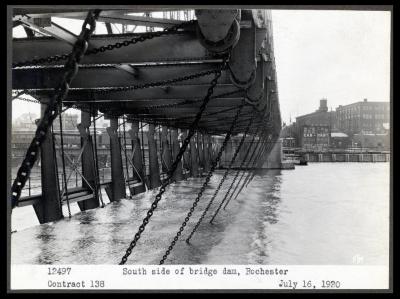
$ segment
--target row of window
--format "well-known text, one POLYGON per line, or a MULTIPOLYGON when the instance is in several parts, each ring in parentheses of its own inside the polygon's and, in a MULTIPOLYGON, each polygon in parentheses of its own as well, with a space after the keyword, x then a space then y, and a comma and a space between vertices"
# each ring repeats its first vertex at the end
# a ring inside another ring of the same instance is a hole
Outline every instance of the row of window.
POLYGON ((314 134, 308 133, 304 133, 304 137, 316 137, 314 136, 319 137, 328 137, 329 135, 325 133, 320 133, 314 134))
POLYGON ((360 112, 361 110, 368 111, 374 111, 372 110, 379 111, 387 111, 389 110, 389 106, 387 105, 368 105, 364 106, 359 106, 351 107, 344 109, 338 110, 337 113, 345 113, 356 112, 360 112))
POLYGON ((384 114, 374 114, 376 115, 370 114, 353 114, 349 115, 343 114, 345 115, 340 115, 339 118, 341 120, 349 119, 360 118, 362 117, 364 119, 380 119, 385 120, 383 119, 388 119, 388 116, 384 114))

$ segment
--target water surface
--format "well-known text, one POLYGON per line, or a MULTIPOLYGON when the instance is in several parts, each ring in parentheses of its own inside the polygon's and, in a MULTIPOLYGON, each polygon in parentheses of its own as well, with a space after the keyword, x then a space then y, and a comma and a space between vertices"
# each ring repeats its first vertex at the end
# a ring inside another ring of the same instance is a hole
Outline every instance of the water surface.
MULTIPOLYGON (((259 171, 252 181, 235 200, 231 201, 226 210, 221 210, 212 225, 209 220, 230 184, 233 174, 228 177, 208 215, 188 246, 184 240, 199 217, 222 177, 222 171, 216 172, 178 242, 165 263, 168 264, 353 264, 356 256, 363 264, 378 265, 388 265, 389 239, 389 163, 311 163, 307 166, 297 166, 295 170, 269 170, 259 171)), ((12 217, 12 229, 17 230, 12 236, 12 263, 35 264, 117 264, 120 260, 142 221, 157 192, 153 190, 137 196, 133 199, 110 203, 106 207, 79 213, 76 203, 72 205, 73 218, 38 226, 32 207, 15 208, 12 217)), ((158 264, 183 221, 204 179, 192 178, 169 186, 163 198, 128 260, 127 264, 158 264)), ((64 215, 68 215, 65 208, 64 215)))

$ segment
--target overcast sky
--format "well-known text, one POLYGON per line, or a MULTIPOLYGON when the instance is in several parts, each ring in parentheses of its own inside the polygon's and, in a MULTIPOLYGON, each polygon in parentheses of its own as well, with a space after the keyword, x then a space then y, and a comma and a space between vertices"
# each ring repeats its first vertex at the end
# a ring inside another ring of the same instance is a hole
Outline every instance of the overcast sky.
MULTIPOLYGON (((328 107, 334 110, 338 106, 360 101, 366 98, 371 101, 390 101, 390 12, 354 11, 314 11, 272 10, 274 43, 281 113, 284 122, 289 123, 290 116, 294 122, 296 116, 312 112, 317 109, 321 98, 328 98, 328 107)), ((13 105, 13 118, 27 112, 39 114, 39 105, 14 100, 13 105)), ((61 25, 69 24, 68 29, 79 35, 81 21, 57 19, 57 23, 61 25)), ((14 33, 20 35, 23 30, 19 27, 14 33)), ((105 30, 104 25, 97 28, 101 31, 105 30)))

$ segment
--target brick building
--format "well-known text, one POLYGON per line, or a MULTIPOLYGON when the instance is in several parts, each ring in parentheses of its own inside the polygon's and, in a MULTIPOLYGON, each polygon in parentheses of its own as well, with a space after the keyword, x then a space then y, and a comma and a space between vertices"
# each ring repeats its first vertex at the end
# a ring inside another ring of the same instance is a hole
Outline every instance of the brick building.
POLYGON ((352 137, 355 134, 384 134, 388 131, 385 127, 390 121, 390 102, 369 102, 366 98, 363 102, 358 102, 343 106, 341 105, 336 109, 337 125, 338 129, 352 137))
POLYGON ((297 146, 308 149, 312 149, 319 150, 324 149, 329 147, 330 143, 330 133, 336 129, 336 116, 334 111, 328 111, 327 103, 327 99, 321 99, 319 109, 312 113, 300 116, 296 118, 296 134, 297 146))

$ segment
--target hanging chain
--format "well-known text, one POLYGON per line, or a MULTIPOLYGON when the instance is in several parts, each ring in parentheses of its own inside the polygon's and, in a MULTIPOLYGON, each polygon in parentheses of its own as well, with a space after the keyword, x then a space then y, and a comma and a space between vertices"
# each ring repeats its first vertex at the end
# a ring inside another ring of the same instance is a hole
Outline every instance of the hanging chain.
MULTIPOLYGON (((245 180, 242 179, 245 177, 246 172, 244 171, 243 171, 238 183, 232 193, 229 200, 231 200, 231 199, 238 189, 240 190, 236 193, 235 200, 242 190, 245 183, 245 180)), ((261 136, 259 136, 258 140, 254 147, 249 159, 246 164, 245 169, 246 170, 252 169, 248 167, 252 164, 252 160, 254 162, 253 158, 255 157, 255 154, 260 145, 262 140, 261 136)), ((258 128, 261 128, 261 124, 260 127, 258 128)), ((247 172, 250 173, 252 172, 247 172)))
MULTIPOLYGON (((257 134, 260 127, 259 128, 258 126, 257 131, 253 136, 249 146, 248 147, 245 155, 240 165, 238 170, 237 170, 234 178, 231 183, 230 187, 229 187, 227 192, 226 192, 224 200, 227 198, 230 193, 230 192, 235 184, 236 181, 241 171, 243 171, 243 175, 245 172, 244 167, 245 164, 251 148, 254 143, 256 135, 257 134)), ((229 203, 234 193, 235 189, 231 194, 229 198, 223 208, 225 210, 226 207, 229 203)), ((241 179, 240 179, 238 183, 237 182, 236 187, 240 185, 241 179)), ((241 178, 243 178, 243 176, 242 174, 241 178)), ((250 160, 246 162, 247 163, 250 161, 250 160)))
MULTIPOLYGON (((251 164, 251 170, 252 168, 254 173, 255 169, 255 163, 257 162, 257 158, 259 155, 259 154, 263 152, 265 144, 266 138, 260 138, 258 141, 257 145, 252 154, 252 156, 254 155, 255 154, 254 159, 252 163, 251 164), (258 148, 258 152, 257 151, 257 147, 258 148)), ((245 179, 239 189, 239 190, 234 198, 235 201, 236 199, 243 189, 251 175, 252 175, 252 172, 250 171, 245 178, 245 179)), ((253 157, 248 160, 251 161, 253 157)), ((235 190, 232 195, 232 197, 235 192, 235 190)))
MULTIPOLYGON (((245 173, 245 168, 246 168, 247 168, 252 158, 259 143, 261 139, 261 137, 259 140, 249 160, 246 162, 246 160, 250 152, 250 150, 253 144, 254 144, 255 138, 259 131, 263 125, 261 122, 258 126, 256 131, 252 139, 244 157, 235 175, 234 179, 233 179, 229 188, 225 195, 224 202, 228 196, 230 194, 229 198, 226 203, 223 209, 225 210, 227 205, 228 205, 234 194, 238 188, 238 187, 242 181, 243 178, 245 173), (231 194, 230 193, 231 190, 235 184, 236 181, 241 171, 242 172, 243 172, 235 188, 231 194), (247 167, 245 167, 244 168, 245 162, 247 167)), ((265 108, 258 114, 262 114, 265 110, 267 108, 265 108)), ((256 112, 257 112, 257 108, 253 107, 255 111, 256 112)))
POLYGON ((78 64, 86 51, 88 46, 88 41, 95 29, 96 25, 96 21, 100 13, 100 9, 93 11, 89 11, 87 16, 82 26, 82 30, 64 67, 65 69, 65 74, 59 86, 55 91, 54 97, 51 98, 46 108, 43 116, 38 124, 35 135, 28 149, 24 159, 17 173, 17 176, 11 188, 11 203, 12 207, 16 206, 20 197, 23 188, 30 174, 32 168, 37 159, 40 146, 45 139, 47 133, 58 113, 57 105, 62 104, 63 99, 67 96, 71 82, 75 76, 78 70, 78 64))
MULTIPOLYGON (((55 137, 53 124, 50 128, 51 132, 52 140, 53 160, 54 158, 56 173, 56 177, 58 190, 59 202, 61 209, 61 217, 64 218, 62 207, 63 202, 62 201, 62 197, 60 188, 59 175, 59 171, 57 159, 57 154, 55 142, 55 137)), ((64 179, 62 176, 62 180, 64 179)), ((30 193, 29 196, 31 195, 30 193)), ((30 178, 29 179, 30 181, 30 178)), ((62 183, 63 185, 63 182, 62 183)))
MULTIPOLYGON (((164 104, 148 106, 140 108, 138 109, 144 111, 148 111, 154 109, 168 108, 172 108, 177 107, 183 105, 195 104, 203 101, 203 98, 192 100, 185 100, 181 102, 177 103, 164 104)), ((106 110, 108 115, 118 117, 121 115, 118 113, 114 113, 106 109, 114 107, 115 102, 108 102, 104 103, 93 101, 87 103, 97 108, 101 107, 101 109, 106 110)), ((203 76, 209 75, 215 73, 215 70, 210 70, 208 71, 168 80, 175 83, 196 78, 203 76)), ((151 83, 154 86, 149 86, 148 84, 125 87, 123 87, 125 91, 130 90, 137 89, 142 88, 140 89, 158 86, 168 85, 168 81, 160 81, 151 83)), ((215 99, 220 97, 224 97, 237 94, 244 93, 245 91, 241 89, 228 92, 219 94, 211 97, 211 99, 215 99)), ((89 112, 93 110, 90 108, 85 108, 78 104, 72 104, 68 103, 67 109, 76 109, 82 111, 89 112)), ((27 102, 38 103, 42 103, 36 99, 30 99, 19 96, 16 99, 22 100, 27 102)), ((108 89, 98 89, 98 92, 106 93, 116 91, 124 91, 124 90, 118 90, 115 88, 110 88, 108 89)), ((35 96, 27 92, 23 92, 33 96, 35 96)))
POLYGON ((228 142, 229 142, 232 133, 237 121, 239 117, 244 104, 242 103, 238 109, 234 118, 231 124, 230 128, 226 134, 225 138, 216 158, 211 167, 202 186, 195 199, 188 213, 170 245, 166 251, 163 257, 160 261, 160 265, 163 264, 172 250, 182 233, 193 212, 201 198, 219 162, 228 142))
POLYGON ((99 166, 97 150, 97 137, 96 118, 96 112, 93 110, 91 114, 93 114, 93 117, 91 123, 93 123, 94 143, 94 148, 93 146, 94 154, 93 152, 95 163, 96 174, 95 181, 95 189, 96 195, 100 200, 101 204, 101 208, 104 208, 105 206, 102 196, 101 192, 101 188, 99 170, 99 166))
MULTIPOLYGON (((126 120, 124 115, 122 120, 123 122, 123 142, 124 140, 123 148, 125 159, 125 163, 126 183, 128 186, 129 194, 130 194, 129 198, 132 198, 133 195, 130 187, 129 186, 129 171, 127 151, 126 144, 127 146, 126 133, 126 124, 125 126, 126 120)), ((122 146, 121 147, 122 149, 122 146)))
MULTIPOLYGON (((270 139, 271 141, 271 136, 267 136, 269 137, 265 140, 264 147, 260 152, 257 157, 256 161, 260 164, 260 161, 263 161, 265 153, 266 153, 270 150, 271 146, 270 139), (261 158, 262 156, 262 160, 261 158)), ((252 181, 256 173, 256 171, 257 167, 253 167, 253 171, 250 175, 249 178, 246 183, 245 186, 247 189, 248 184, 252 181)))
POLYGON ((171 169, 167 174, 167 178, 160 188, 159 192, 156 197, 147 213, 147 214, 130 244, 125 254, 122 258, 119 264, 125 264, 134 247, 135 247, 151 217, 156 209, 158 204, 161 199, 166 187, 170 184, 173 175, 189 143, 191 138, 194 134, 199 122, 202 115, 207 105, 210 100, 215 88, 222 73, 222 70, 227 68, 227 64, 229 60, 230 56, 230 51, 227 56, 224 57, 223 62, 220 67, 218 72, 215 73, 215 76, 211 83, 203 102, 193 122, 188 134, 183 142, 181 147, 171 167, 171 169))
MULTIPOLYGON (((135 44, 139 42, 143 42, 153 38, 171 34, 178 33, 178 30, 191 25, 195 23, 195 19, 187 22, 183 22, 169 28, 166 28, 162 31, 148 32, 123 41, 91 49, 86 51, 85 56, 90 55, 96 54, 100 52, 102 53, 108 51, 135 44)), ((57 62, 59 61, 68 59, 69 54, 62 54, 41 58, 35 59, 28 61, 13 63, 12 66, 13 68, 18 67, 44 64, 45 63, 57 62)))
POLYGON ((71 218, 71 214, 69 197, 68 192, 68 185, 66 173, 65 163, 64 146, 63 130, 62 117, 62 107, 60 104, 59 109, 60 109, 59 116, 60 136, 61 153, 62 163, 62 167, 63 177, 64 187, 67 204, 69 218, 71 218))
MULTIPOLYGON (((249 122, 243 135, 237 148, 236 149, 234 156, 235 159, 241 148, 247 135, 252 124, 255 118, 256 114, 255 113, 249 122)), ((210 223, 212 223, 215 217, 218 213, 220 209, 226 198, 225 196, 224 198, 221 202, 217 210, 214 215, 210 221, 210 223)))
MULTIPOLYGON (((203 101, 202 97, 201 99, 191 100, 185 100, 181 102, 177 103, 164 104, 148 106, 139 108, 137 109, 139 110, 150 111, 148 110, 167 108, 172 108, 183 105, 193 104, 198 103, 203 101)), ((244 92, 243 90, 239 89, 240 90, 236 90, 216 95, 211 97, 211 99, 214 99, 228 96, 233 95, 244 92)))
POLYGON ((123 92, 135 90, 139 89, 143 89, 162 86, 165 86, 184 81, 191 80, 213 74, 218 74, 221 70, 219 69, 212 69, 214 70, 209 70, 196 73, 171 79, 164 80, 135 85, 129 86, 112 87, 104 88, 100 88, 93 90, 94 93, 107 94, 113 92, 123 92))
POLYGON ((196 231, 203 220, 208 211, 220 190, 223 184, 226 179, 229 172, 234 163, 239 152, 240 148, 243 143, 246 136, 254 119, 255 115, 255 113, 252 118, 249 122, 245 132, 242 137, 239 145, 236 149, 234 154, 227 168, 224 173, 222 178, 213 195, 211 198, 202 214, 186 240, 186 243, 190 244, 189 243, 191 238, 196 231))

